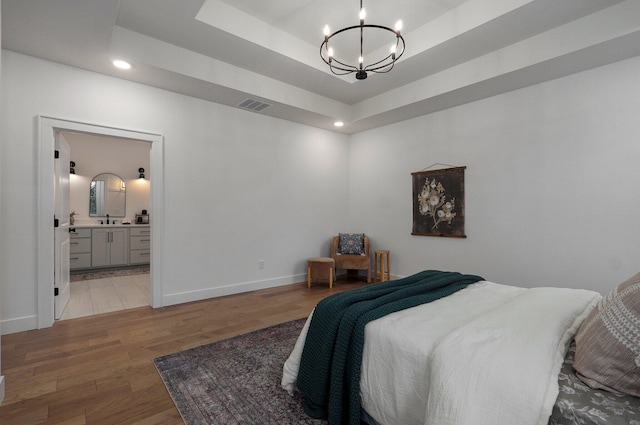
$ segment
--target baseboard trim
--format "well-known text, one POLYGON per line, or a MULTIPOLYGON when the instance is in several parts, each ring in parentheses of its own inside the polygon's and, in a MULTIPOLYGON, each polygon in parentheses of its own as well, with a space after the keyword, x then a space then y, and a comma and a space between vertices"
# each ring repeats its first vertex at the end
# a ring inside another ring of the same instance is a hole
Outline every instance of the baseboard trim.
POLYGON ((0 322, 1 326, 0 327, 2 331, 2 335, 10 334, 20 332, 37 329, 38 325, 37 315, 29 316, 5 320, 0 322))
POLYGON ((230 295, 257 290, 265 289, 297 283, 306 282, 306 274, 301 274, 271 279, 234 284, 221 286, 213 288, 169 294, 163 295, 163 306, 173 305, 230 295))

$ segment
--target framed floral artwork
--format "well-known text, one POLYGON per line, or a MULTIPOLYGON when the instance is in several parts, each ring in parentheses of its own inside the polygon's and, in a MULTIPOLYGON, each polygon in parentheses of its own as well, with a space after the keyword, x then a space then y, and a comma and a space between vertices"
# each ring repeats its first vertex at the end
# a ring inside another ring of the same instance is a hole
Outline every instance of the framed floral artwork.
POLYGON ((464 171, 467 167, 454 167, 444 169, 416 172, 412 173, 413 203, 413 222, 412 235, 450 237, 466 238, 464 225, 465 219, 464 188, 464 171))

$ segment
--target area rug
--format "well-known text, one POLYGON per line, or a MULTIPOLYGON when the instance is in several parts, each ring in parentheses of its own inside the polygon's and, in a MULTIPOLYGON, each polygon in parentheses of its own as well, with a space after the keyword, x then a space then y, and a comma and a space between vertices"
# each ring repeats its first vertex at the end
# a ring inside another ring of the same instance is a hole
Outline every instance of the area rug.
POLYGON ((72 282, 116 277, 137 275, 142 274, 149 274, 150 270, 150 265, 145 265, 143 266, 137 266, 131 267, 110 269, 88 270, 74 271, 70 273, 70 279, 72 282))
POLYGON ((326 424, 326 422, 309 418, 303 411, 303 399, 298 393, 293 398, 280 386, 283 365, 292 350, 306 319, 301 319, 188 350, 154 359, 154 363, 186 425, 222 424, 227 425, 241 424, 245 425, 326 424))

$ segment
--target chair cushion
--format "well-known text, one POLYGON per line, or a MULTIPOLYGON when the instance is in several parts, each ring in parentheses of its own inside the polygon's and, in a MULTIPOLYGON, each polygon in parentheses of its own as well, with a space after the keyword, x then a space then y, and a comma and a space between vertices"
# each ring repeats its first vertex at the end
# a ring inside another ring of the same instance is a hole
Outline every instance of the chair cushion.
POLYGON ((364 240, 364 234, 362 233, 350 234, 352 233, 339 233, 339 237, 338 254, 341 255, 355 254, 358 255, 365 255, 364 240))
POLYGON ((578 377, 590 387, 638 396, 640 396, 640 272, 620 285, 610 293, 606 295, 590 313, 582 324, 576 335, 576 352, 574 364, 578 377))

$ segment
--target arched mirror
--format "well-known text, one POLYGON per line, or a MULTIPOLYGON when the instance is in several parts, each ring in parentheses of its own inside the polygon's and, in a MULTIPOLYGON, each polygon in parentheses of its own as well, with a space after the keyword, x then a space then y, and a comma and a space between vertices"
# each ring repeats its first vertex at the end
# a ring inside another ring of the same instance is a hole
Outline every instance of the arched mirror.
POLYGON ((89 216, 96 217, 103 217, 108 214, 111 217, 125 217, 126 191, 125 183, 121 178, 114 174, 108 173, 104 173, 94 177, 90 185, 89 208, 89 216))

